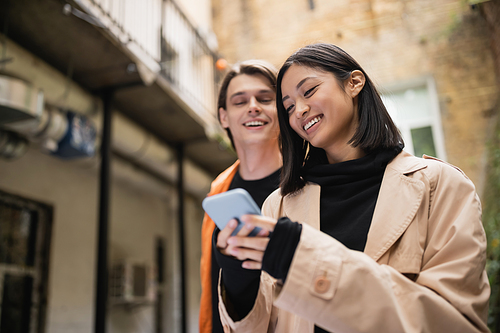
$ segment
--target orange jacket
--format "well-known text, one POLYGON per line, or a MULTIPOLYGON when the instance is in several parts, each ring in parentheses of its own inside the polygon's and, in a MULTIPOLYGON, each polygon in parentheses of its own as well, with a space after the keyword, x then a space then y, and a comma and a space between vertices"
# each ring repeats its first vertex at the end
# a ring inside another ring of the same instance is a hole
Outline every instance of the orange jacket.
MULTIPOLYGON (((203 220, 201 236, 201 248, 202 252, 201 256, 200 269, 202 293, 201 295, 199 317, 199 333, 212 333, 212 299, 211 288, 212 284, 211 277, 212 240, 212 235, 216 225, 206 213, 203 220)), ((207 196, 209 196, 225 192, 229 189, 230 184, 240 164, 238 159, 234 164, 224 171, 212 182, 210 191, 207 196)))

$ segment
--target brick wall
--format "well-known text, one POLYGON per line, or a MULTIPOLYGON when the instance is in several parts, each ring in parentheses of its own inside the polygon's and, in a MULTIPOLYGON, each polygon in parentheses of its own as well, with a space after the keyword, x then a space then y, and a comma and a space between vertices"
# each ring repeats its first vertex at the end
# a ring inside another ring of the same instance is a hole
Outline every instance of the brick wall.
POLYGON ((490 123, 491 111, 495 103, 498 89, 487 24, 479 9, 473 9, 462 0, 313 0, 314 9, 310 9, 310 0, 213 0, 214 30, 218 38, 220 52, 230 63, 251 58, 267 59, 278 66, 296 49, 309 43, 321 41, 337 44, 348 52, 360 63, 378 86, 392 85, 426 75, 431 75, 436 83, 448 161, 462 168, 482 191, 484 168, 484 148, 490 123))

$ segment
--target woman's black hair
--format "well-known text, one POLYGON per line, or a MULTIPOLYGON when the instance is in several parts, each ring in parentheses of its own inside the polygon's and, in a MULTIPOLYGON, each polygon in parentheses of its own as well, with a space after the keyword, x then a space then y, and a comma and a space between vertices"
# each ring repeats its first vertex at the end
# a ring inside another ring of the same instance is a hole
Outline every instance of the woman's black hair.
POLYGON ((280 130, 281 148, 283 160, 283 167, 281 175, 281 195, 287 195, 293 193, 304 187, 305 181, 301 173, 310 165, 327 162, 325 150, 319 148, 315 148, 297 134, 291 127, 289 123, 289 115, 283 104, 281 86, 284 74, 293 64, 303 66, 326 72, 332 73, 343 87, 343 83, 348 79, 354 70, 359 70, 364 74, 366 82, 358 95, 358 128, 348 143, 354 147, 358 147, 367 153, 375 150, 395 147, 403 145, 403 139, 398 129, 395 125, 386 109, 378 92, 366 73, 356 61, 347 53, 336 45, 319 43, 306 46, 298 50, 287 59, 279 71, 277 81, 277 93, 276 100, 280 130))
MULTIPOLYGON (((269 62, 262 60, 255 59, 253 60, 248 60, 239 62, 232 66, 228 73, 227 72, 221 84, 219 91, 217 103, 217 118, 221 123, 219 109, 222 108, 227 111, 227 93, 229 85, 233 78, 239 75, 245 74, 248 75, 263 75, 269 82, 270 86, 275 93, 276 89, 276 77, 277 69, 269 62)), ((233 147, 235 147, 232 134, 229 128, 225 129, 233 147)))

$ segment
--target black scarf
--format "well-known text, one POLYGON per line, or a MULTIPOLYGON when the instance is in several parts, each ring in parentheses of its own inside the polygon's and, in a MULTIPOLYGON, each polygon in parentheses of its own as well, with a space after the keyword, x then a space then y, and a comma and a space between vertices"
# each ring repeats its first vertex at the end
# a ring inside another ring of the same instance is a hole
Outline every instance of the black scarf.
POLYGON ((375 206, 386 166, 402 150, 401 146, 396 148, 374 151, 359 159, 333 164, 324 164, 316 165, 304 170, 305 180, 321 185, 320 210, 320 230, 335 238, 351 250, 363 251, 365 246, 375 206))

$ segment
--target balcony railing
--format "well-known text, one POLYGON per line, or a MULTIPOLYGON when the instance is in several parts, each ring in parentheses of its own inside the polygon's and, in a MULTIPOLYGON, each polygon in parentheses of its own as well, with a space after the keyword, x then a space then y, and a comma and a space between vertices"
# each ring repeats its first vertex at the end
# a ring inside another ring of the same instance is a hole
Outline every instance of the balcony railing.
POLYGON ((205 40, 174 1, 170 0, 80 0, 76 2, 87 4, 87 9, 91 8, 94 16, 98 10, 98 16, 103 17, 112 22, 113 27, 111 31, 124 43, 134 42, 150 60, 159 63, 160 73, 180 91, 188 101, 190 105, 194 104, 194 110, 202 119, 206 119, 208 115, 214 115, 216 78, 215 63, 217 56, 208 46, 205 40))
POLYGON ((189 21, 174 1, 169 0, 164 2, 164 12, 165 16, 163 21, 162 30, 161 60, 163 73, 172 83, 178 86, 181 90, 199 103, 203 107, 208 110, 214 110, 215 106, 215 89, 216 81, 215 62, 217 59, 216 55, 210 50, 205 41, 189 21))

